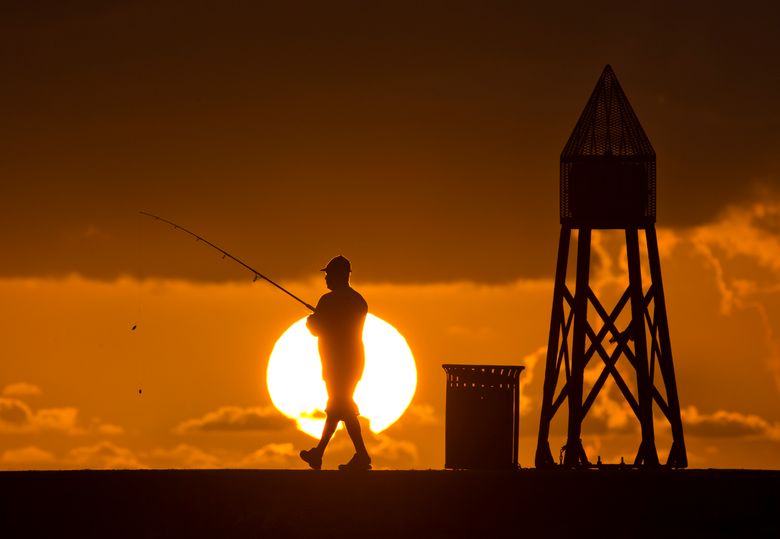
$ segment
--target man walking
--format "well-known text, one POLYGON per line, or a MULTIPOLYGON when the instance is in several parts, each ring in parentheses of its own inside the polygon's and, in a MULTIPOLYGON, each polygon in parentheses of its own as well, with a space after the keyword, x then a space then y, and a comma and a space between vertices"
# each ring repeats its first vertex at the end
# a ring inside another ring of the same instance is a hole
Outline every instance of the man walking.
POLYGON ((326 285, 330 292, 321 297, 316 307, 315 313, 308 317, 307 326, 311 333, 318 337, 318 345, 322 368, 322 375, 326 385, 328 396, 325 425, 318 445, 310 450, 301 450, 300 457, 314 469, 321 469, 322 456, 340 421, 343 421, 356 450, 355 456, 347 463, 339 466, 340 470, 371 470, 371 460, 364 443, 358 419, 359 411, 353 399, 354 391, 363 373, 365 358, 362 334, 368 308, 365 299, 349 285, 351 264, 344 256, 337 256, 331 260, 324 269, 326 285))

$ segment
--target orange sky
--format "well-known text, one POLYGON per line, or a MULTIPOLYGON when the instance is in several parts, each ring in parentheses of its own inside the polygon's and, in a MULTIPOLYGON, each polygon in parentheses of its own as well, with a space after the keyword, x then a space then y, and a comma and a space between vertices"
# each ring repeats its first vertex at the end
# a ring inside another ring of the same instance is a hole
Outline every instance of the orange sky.
MULTIPOLYGON (((131 279, 101 282, 75 277, 59 279, 2 280, 0 294, 9 308, 2 317, 4 361, 0 373, 5 385, 2 401, 2 462, 3 468, 109 466, 247 466, 298 467, 296 451, 313 443, 273 411, 265 386, 265 367, 275 339, 305 312, 269 286, 246 283, 204 284, 182 281, 138 281, 131 279)), ((772 207, 734 209, 724 220, 683 235, 662 228, 661 241, 676 366, 691 466, 776 467, 780 437, 780 356, 777 343, 780 302, 772 281, 746 279, 747 274, 780 272, 780 243, 773 235, 742 221, 767 211, 780 216, 780 202, 772 207)), ((420 384, 409 414, 369 443, 379 467, 441 468, 443 461, 444 376, 440 363, 520 363, 528 368, 523 374, 521 462, 531 465, 538 419, 551 280, 521 280, 501 285, 481 285, 469 282, 416 285, 362 283, 356 266, 355 285, 370 302, 371 311, 394 324, 405 335, 417 358, 420 384)), ((608 462, 632 456, 639 436, 634 418, 613 392, 607 392, 594 408, 583 438, 588 449, 608 462)), ((606 298, 626 276, 614 248, 620 237, 600 234, 595 283, 606 298)), ((317 274, 311 280, 285 283, 303 296, 312 299, 324 290, 317 274)), ((333 465, 351 454, 347 439, 339 433, 329 456, 333 465)), ((659 431, 659 447, 667 447, 669 438, 659 431)))
MULTIPOLYGON (((18 3, 0 22, 3 102, 10 104, 0 127, 1 260, 0 275, 0 469, 96 467, 300 467, 296 451, 313 443, 272 410, 263 375, 274 340, 306 310, 181 234, 136 214, 145 208, 199 231, 313 303, 326 290, 317 269, 339 252, 353 260, 355 284, 372 310, 404 333, 419 363, 419 387, 410 411, 394 426, 368 442, 378 467, 440 468, 443 464, 444 363, 524 363, 520 464, 533 464, 558 230, 558 156, 604 64, 611 63, 658 154, 658 222, 675 366, 691 467, 778 467, 780 456, 780 314, 779 78, 771 66, 779 51, 776 4, 758 2, 736 14, 729 5, 610 4, 602 12, 503 3, 407 5, 287 8, 246 5, 182 12, 175 4, 116 2, 76 8, 18 3)), ((583 430, 586 450, 607 462, 634 458, 638 430, 613 392, 606 392, 583 430)), ((608 298, 625 275, 615 235, 596 236, 595 285, 608 298)), ((352 453, 340 432, 324 464, 331 467, 352 453)), ((550 447, 563 445, 559 427, 550 447)))

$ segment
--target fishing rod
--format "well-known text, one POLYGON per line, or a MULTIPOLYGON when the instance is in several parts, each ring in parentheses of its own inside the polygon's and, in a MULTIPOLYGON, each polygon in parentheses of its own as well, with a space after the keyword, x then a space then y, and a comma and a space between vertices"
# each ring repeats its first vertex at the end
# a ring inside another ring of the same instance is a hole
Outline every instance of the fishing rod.
POLYGON ((300 303, 313 312, 316 311, 315 307, 307 303, 269 278, 259 272, 241 260, 199 235, 173 222, 153 214, 143 211, 139 211, 139 213, 170 225, 175 229, 180 230, 194 237, 199 241, 204 243, 218 251, 223 255, 223 260, 226 256, 250 271, 254 274, 254 282, 259 278, 263 279, 300 303))

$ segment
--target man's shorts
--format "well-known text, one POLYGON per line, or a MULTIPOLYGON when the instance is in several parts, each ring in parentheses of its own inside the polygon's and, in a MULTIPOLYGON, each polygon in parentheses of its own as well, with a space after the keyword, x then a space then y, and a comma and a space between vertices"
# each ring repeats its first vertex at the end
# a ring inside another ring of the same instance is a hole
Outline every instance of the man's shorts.
POLYGON ((353 399, 354 391, 360 379, 350 378, 331 378, 325 380, 328 396, 328 400, 326 408, 326 412, 329 418, 340 420, 344 420, 359 415, 359 411, 357 406, 353 399))

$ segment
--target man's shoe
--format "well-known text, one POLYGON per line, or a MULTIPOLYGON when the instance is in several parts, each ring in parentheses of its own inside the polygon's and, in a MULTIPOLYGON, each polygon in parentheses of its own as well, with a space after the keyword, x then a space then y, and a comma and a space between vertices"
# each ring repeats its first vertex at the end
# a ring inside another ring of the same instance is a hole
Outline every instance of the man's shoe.
POLYGON ((355 454, 347 464, 343 464, 339 465, 339 470, 346 471, 354 470, 355 471, 363 471, 372 469, 370 456, 364 455, 355 454))
POLYGON ((309 450, 301 450, 299 454, 300 458, 310 466, 311 469, 320 470, 322 465, 322 455, 316 447, 309 450))

